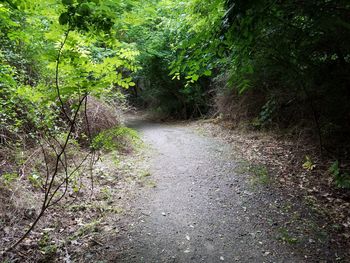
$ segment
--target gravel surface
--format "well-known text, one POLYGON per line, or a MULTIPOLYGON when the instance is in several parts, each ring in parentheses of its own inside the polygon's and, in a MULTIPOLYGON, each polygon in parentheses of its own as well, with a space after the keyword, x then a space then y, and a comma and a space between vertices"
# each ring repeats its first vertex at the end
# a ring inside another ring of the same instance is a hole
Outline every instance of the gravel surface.
POLYGON ((155 187, 141 187, 132 205, 133 216, 127 219, 125 235, 114 249, 121 251, 112 262, 265 262, 348 262, 340 256, 342 251, 331 250, 329 237, 321 228, 322 222, 298 200, 285 193, 279 193, 269 184, 253 184, 248 175, 238 171, 240 165, 230 145, 219 139, 199 134, 194 128, 185 124, 161 124, 135 119, 127 121, 127 125, 138 130, 146 144, 150 146, 150 177, 155 187))

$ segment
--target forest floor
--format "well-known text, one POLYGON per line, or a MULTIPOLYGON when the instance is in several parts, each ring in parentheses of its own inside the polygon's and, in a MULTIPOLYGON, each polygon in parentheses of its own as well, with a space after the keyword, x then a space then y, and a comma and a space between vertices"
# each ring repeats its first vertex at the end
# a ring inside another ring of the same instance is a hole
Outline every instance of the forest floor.
MULTIPOLYGON (((6 262, 151 262, 292 262, 350 262, 350 249, 347 229, 341 227, 329 219, 308 190, 302 191, 285 176, 276 177, 277 173, 289 174, 291 170, 283 165, 281 158, 288 161, 294 158, 280 147, 273 138, 251 133, 230 133, 224 128, 210 121, 162 123, 152 122, 141 116, 130 115, 125 125, 138 130, 144 143, 140 150, 125 155, 105 154, 94 168, 95 182, 94 194, 89 197, 85 195, 75 200, 67 199, 67 203, 55 208, 45 218, 31 236, 20 246, 17 254, 9 254, 6 262), (273 166, 263 162, 264 158, 277 165, 273 166), (260 146, 272 154, 264 153, 260 146), (261 162, 256 162, 256 155, 261 162)), ((32 219, 27 219, 0 231, 3 244, 11 242, 32 219)), ((350 210, 338 205, 338 214, 350 210)), ((85 194, 89 195, 88 188, 85 194)))

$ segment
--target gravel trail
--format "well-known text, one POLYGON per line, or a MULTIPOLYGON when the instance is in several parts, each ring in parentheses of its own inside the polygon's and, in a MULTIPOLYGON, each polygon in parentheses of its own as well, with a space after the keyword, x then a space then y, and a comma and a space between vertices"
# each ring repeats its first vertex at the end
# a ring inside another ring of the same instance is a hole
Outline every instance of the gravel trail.
POLYGON ((321 246, 327 247, 327 241, 323 240, 321 245, 307 237, 304 243, 283 242, 276 237, 283 222, 290 216, 279 212, 275 209, 283 206, 284 201, 283 196, 275 194, 266 187, 259 190, 253 187, 247 176, 237 173, 238 162, 230 145, 218 139, 201 135, 192 128, 184 124, 159 124, 135 119, 128 122, 128 126, 137 129, 145 142, 152 148, 150 162, 150 177, 155 183, 155 187, 145 187, 133 202, 134 215, 129 227, 124 247, 116 262, 206 262, 210 263, 221 262, 333 262, 333 255, 321 246))

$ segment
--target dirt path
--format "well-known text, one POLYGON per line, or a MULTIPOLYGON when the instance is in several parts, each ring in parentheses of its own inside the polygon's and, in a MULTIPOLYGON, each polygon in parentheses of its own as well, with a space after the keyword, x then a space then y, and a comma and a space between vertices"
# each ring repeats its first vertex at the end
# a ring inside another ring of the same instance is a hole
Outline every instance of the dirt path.
POLYGON ((297 228, 309 220, 313 216, 301 210, 294 221, 290 219, 297 214, 294 210, 285 210, 286 203, 290 209, 294 205, 266 186, 253 187, 247 176, 237 173, 238 163, 230 146, 221 140, 200 135, 191 128, 181 124, 156 124, 143 121, 133 120, 127 124, 141 132, 143 140, 152 147, 150 177, 155 183, 155 187, 144 187, 133 203, 134 217, 128 223, 125 240, 123 242, 123 251, 114 262, 281 262, 336 262, 337 252, 329 251, 327 236, 319 237, 317 232, 314 234, 307 230, 307 234, 294 238, 290 229, 297 228))

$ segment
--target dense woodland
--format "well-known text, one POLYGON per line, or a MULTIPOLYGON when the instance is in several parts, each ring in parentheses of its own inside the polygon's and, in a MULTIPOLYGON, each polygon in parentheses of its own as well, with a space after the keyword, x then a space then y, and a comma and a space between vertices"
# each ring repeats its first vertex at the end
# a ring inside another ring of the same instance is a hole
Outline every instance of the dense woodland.
POLYGON ((349 136, 349 88, 349 7, 347 1, 185 1, 147 1, 141 4, 136 1, 77 1, 50 2, 3 1, 1 9, 2 44, 1 49, 1 99, 2 143, 6 143, 34 138, 38 130, 60 128, 59 121, 63 119, 60 104, 87 94, 109 102, 120 101, 127 95, 138 105, 146 106, 167 117, 192 118, 211 113, 238 121, 246 121, 256 128, 276 127, 283 129, 299 126, 296 132, 306 127, 311 128, 316 135, 323 149, 337 155, 344 154, 343 158, 348 159, 346 149, 349 136), (59 57, 58 87, 56 87, 56 62, 59 57), (59 88, 61 94, 59 100, 56 95, 59 88))
MULTIPOLYGON (((323 165, 334 187, 346 192, 350 187, 349 159, 350 138, 350 3, 346 0, 207 0, 146 0, 142 1, 126 0, 2 0, 0 4, 0 147, 1 192, 14 181, 23 179, 23 167, 29 155, 21 158, 20 154, 37 148, 46 164, 26 178, 43 191, 43 201, 39 214, 39 219, 46 210, 60 201, 69 188, 76 188, 68 151, 72 145, 78 145, 91 155, 102 148, 114 148, 111 137, 117 137, 126 146, 128 140, 137 136, 132 130, 120 126, 118 111, 134 107, 149 110, 157 119, 193 119, 209 117, 251 130, 271 131, 291 137, 303 137, 307 143, 316 147, 321 160, 326 160, 323 165), (98 118, 93 114, 96 108, 100 109, 98 118)), ((313 170, 313 161, 308 157, 304 165, 305 169, 313 170)))

